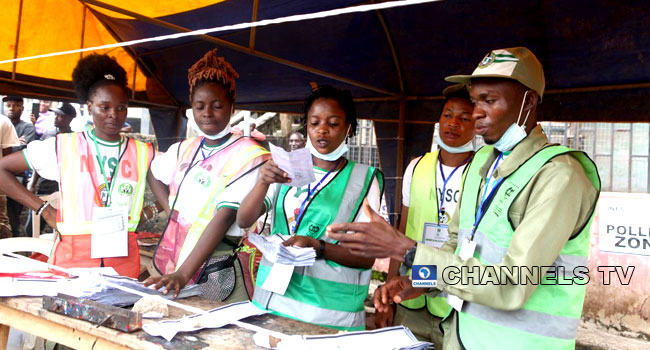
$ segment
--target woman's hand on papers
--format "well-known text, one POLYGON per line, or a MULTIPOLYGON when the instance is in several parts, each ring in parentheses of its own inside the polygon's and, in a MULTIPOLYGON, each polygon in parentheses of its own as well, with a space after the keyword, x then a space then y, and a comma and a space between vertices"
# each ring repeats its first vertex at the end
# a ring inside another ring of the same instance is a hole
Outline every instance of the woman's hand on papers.
POLYGON ((426 288, 414 288, 411 281, 408 276, 400 276, 392 279, 376 289, 373 300, 375 308, 379 312, 389 312, 389 308, 392 312, 392 304, 415 298, 425 293, 426 288))
POLYGON ((144 281, 144 285, 147 286, 154 285, 155 290, 158 290, 163 287, 165 287, 163 294, 168 294, 172 289, 174 292, 174 298, 176 298, 181 290, 187 283, 189 279, 177 271, 176 272, 169 274, 161 276, 151 277, 144 281))
POLYGON ((261 167, 260 171, 259 180, 266 185, 270 185, 276 183, 287 183, 291 182, 291 180, 286 172, 279 168, 274 161, 270 159, 261 167))
POLYGON ((370 222, 361 222, 332 224, 327 227, 327 236, 332 239, 339 241, 339 245, 349 249, 353 254, 365 257, 378 258, 385 258, 389 257, 398 261, 403 262, 405 253, 417 243, 410 239, 400 232, 387 222, 369 206, 367 199, 363 202, 363 209, 370 222))
POLYGON ((316 250, 318 250, 320 246, 320 242, 312 237, 306 236, 299 236, 295 235, 281 243, 285 246, 293 246, 307 248, 305 247, 310 247, 316 250))

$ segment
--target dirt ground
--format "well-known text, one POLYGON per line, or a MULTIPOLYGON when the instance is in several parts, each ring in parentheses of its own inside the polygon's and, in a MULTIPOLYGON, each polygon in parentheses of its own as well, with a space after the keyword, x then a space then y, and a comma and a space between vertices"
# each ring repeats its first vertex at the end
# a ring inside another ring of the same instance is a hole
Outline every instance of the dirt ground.
POLYGON ((636 333, 616 330, 616 329, 606 327, 593 321, 582 319, 578 330, 576 350, 646 350, 650 349, 650 340, 648 336, 636 333))

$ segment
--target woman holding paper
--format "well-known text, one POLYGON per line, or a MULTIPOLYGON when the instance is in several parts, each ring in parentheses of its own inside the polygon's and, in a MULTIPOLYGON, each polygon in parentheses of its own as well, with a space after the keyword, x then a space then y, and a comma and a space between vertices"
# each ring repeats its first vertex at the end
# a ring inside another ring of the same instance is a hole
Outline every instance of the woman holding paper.
POLYGON ((313 248, 316 252, 316 261, 312 266, 289 268, 283 265, 275 265, 263 258, 258 272, 253 303, 280 315, 338 329, 357 330, 365 328, 365 315, 363 303, 367 295, 373 259, 354 257, 347 250, 325 236, 325 229, 330 223, 370 221, 360 209, 363 200, 368 200, 372 208, 378 211, 383 189, 383 175, 378 169, 346 160, 343 156, 347 151, 346 138, 355 134, 357 124, 355 107, 350 93, 330 86, 321 86, 312 92, 305 102, 304 109, 307 125, 308 138, 306 147, 310 150, 316 180, 300 188, 292 187, 289 175, 270 160, 262 167, 257 184, 241 203, 237 216, 239 227, 247 227, 267 211, 273 213, 272 234, 286 238, 284 245, 313 248), (270 273, 279 279, 269 278, 269 283, 265 283, 270 273))
POLYGON ((59 134, 54 138, 30 143, 21 154, 14 154, 0 161, 0 190, 42 216, 48 224, 59 232, 51 258, 53 264, 64 267, 113 267, 119 274, 131 277, 138 277, 140 270, 140 257, 135 235, 142 211, 146 178, 154 153, 152 145, 119 135, 127 115, 128 90, 126 71, 112 58, 106 55, 91 54, 79 60, 72 75, 77 97, 86 104, 94 123, 94 128, 87 128, 84 132, 59 134), (58 182, 60 191, 58 210, 44 202, 17 182, 13 175, 28 169, 36 171, 41 177, 58 182))
MULTIPOLYGON (((252 139, 232 134, 229 122, 235 106, 237 71, 222 57, 218 57, 215 49, 208 52, 188 70, 188 77, 193 118, 189 122, 191 126, 200 136, 174 144, 163 154, 155 159, 150 169, 154 180, 151 187, 157 199, 170 214, 168 223, 154 254, 154 265, 164 276, 147 278, 145 285, 155 284, 156 290, 165 286, 165 293, 173 289, 175 297, 186 284, 196 282, 207 259, 218 260, 230 255, 238 244, 243 232, 234 223, 239 204, 244 195, 254 186, 260 165, 269 157, 267 152, 252 139)), ((230 271, 226 282, 219 281, 207 284, 211 289, 202 294, 208 298, 232 302, 248 300, 238 260, 223 261, 230 271)))

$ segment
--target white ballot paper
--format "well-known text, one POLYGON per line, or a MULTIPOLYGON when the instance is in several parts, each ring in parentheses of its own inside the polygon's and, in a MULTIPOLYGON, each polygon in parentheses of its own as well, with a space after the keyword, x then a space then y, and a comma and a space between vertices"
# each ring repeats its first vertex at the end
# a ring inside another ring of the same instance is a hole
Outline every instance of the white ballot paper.
POLYGON ((272 235, 267 237, 257 234, 250 233, 248 237, 249 241, 261 251, 265 259, 273 263, 296 266, 310 266, 314 264, 316 256, 315 250, 311 247, 305 248, 281 245, 283 241, 280 235, 272 235))
POLYGON ((174 320, 166 320, 153 323, 143 324, 143 330, 150 335, 164 337, 167 341, 171 341, 178 332, 191 332, 206 328, 219 328, 236 321, 252 316, 261 315, 269 312, 258 308, 248 301, 244 301, 227 305, 207 311, 207 314, 197 314, 174 320))
POLYGON ((310 151, 306 148, 299 149, 292 152, 288 152, 283 149, 272 144, 269 144, 273 161, 274 161, 279 168, 286 172, 291 181, 292 182, 288 184, 294 187, 302 187, 316 181, 313 169, 313 164, 310 151))
POLYGON ((286 265, 278 263, 274 263, 269 273, 262 286, 263 289, 270 291, 277 294, 284 295, 289 284, 294 270, 295 266, 291 265, 286 265))
POLYGON ((294 336, 288 337, 279 342, 277 346, 277 350, 326 350, 337 349, 341 350, 348 349, 352 350, 365 349, 381 350, 408 349, 416 350, 433 349, 433 343, 418 341, 409 329, 403 326, 395 326, 369 331, 348 332, 332 335, 302 336, 294 336))
POLYGON ((128 256, 128 213, 126 208, 110 207, 95 207, 93 210, 93 215, 91 227, 91 258, 120 257, 128 256))

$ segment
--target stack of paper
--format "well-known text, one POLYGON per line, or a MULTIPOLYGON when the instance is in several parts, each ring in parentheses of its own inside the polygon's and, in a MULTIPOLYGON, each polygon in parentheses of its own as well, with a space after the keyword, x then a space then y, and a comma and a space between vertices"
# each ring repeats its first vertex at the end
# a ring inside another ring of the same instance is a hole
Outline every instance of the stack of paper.
POLYGON ((303 248, 291 246, 282 246, 283 240, 280 235, 274 235, 267 237, 251 233, 249 236, 249 241, 257 247, 268 261, 284 265, 295 266, 310 266, 314 264, 316 256, 316 251, 312 248, 303 248))
POLYGON ((163 337, 170 342, 178 332, 191 332, 206 328, 219 328, 231 323, 247 317, 264 314, 268 312, 258 308, 248 301, 243 302, 233 303, 225 306, 210 310, 205 314, 197 314, 179 319, 161 321, 154 323, 145 324, 142 329, 150 335, 163 337))
MULTIPOLYGON (((144 293, 162 297, 169 300, 173 299, 173 292, 170 291, 167 295, 150 287, 146 287, 135 279, 122 276, 108 276, 96 274, 94 275, 85 275, 73 280, 62 283, 59 287, 59 292, 65 294, 77 297, 81 297, 96 301, 101 303, 120 307, 132 305, 143 297, 134 294, 106 285, 106 281, 144 293)), ((201 294, 198 285, 188 285, 181 290, 177 298, 180 299, 201 294)))
POLYGON ((418 341, 409 329, 403 326, 397 326, 368 331, 349 332, 333 335, 303 336, 296 336, 288 337, 278 343, 277 349, 282 350, 330 350, 334 349, 343 350, 347 349, 354 350, 361 349, 386 350, 418 350, 433 349, 433 343, 418 341))

